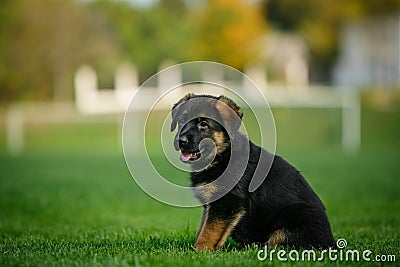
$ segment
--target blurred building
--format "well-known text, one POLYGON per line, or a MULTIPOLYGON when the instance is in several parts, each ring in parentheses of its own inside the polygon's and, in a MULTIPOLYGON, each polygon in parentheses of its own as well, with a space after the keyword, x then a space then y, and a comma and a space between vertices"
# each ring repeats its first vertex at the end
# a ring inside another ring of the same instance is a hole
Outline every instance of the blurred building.
POLYGON ((347 85, 361 87, 376 86, 393 87, 400 84, 400 15, 369 19, 346 23, 342 29, 340 34, 339 55, 337 63, 334 69, 333 78, 334 83, 338 85, 347 85))
POLYGON ((260 39, 260 56, 258 60, 261 60, 267 66, 269 79, 271 81, 277 81, 284 82, 285 85, 292 86, 307 86, 309 83, 309 49, 304 39, 299 34, 279 32, 275 31, 266 35, 260 39))

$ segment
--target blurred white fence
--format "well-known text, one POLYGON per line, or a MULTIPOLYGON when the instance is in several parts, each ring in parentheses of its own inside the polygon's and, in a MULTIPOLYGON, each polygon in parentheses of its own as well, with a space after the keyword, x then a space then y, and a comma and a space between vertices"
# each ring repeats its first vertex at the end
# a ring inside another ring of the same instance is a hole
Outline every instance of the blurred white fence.
MULTIPOLYGON (((24 148, 24 123, 31 123, 110 123, 121 122, 122 116, 139 86, 138 72, 132 64, 123 64, 117 69, 115 77, 115 89, 99 89, 96 72, 89 66, 83 66, 78 69, 75 78, 75 103, 69 103, 15 104, 10 106, 6 115, 6 142, 9 153, 16 156, 22 153, 24 148)), ((257 66, 246 70, 246 74, 254 81, 263 92, 271 107, 300 108, 333 108, 342 110, 342 146, 344 151, 348 153, 355 153, 359 150, 361 143, 361 107, 358 93, 350 88, 341 88, 306 86, 299 87, 291 86, 269 86, 265 76, 266 70, 257 66)), ((224 73, 203 70, 203 78, 206 82, 212 74, 214 80, 220 80, 221 84, 229 88, 233 85, 249 103, 253 107, 261 107, 265 105, 263 101, 246 94, 246 88, 250 86, 246 80, 229 81, 224 77, 224 73)), ((141 88, 146 92, 144 101, 154 102, 159 88, 166 88, 170 85, 180 84, 184 79, 183 75, 179 68, 175 68, 168 76, 160 74, 156 85, 146 88, 141 88)), ((175 101, 180 98, 179 91, 175 90, 171 94, 179 94, 171 98, 175 101)), ((172 103, 157 108, 169 110, 172 103)))

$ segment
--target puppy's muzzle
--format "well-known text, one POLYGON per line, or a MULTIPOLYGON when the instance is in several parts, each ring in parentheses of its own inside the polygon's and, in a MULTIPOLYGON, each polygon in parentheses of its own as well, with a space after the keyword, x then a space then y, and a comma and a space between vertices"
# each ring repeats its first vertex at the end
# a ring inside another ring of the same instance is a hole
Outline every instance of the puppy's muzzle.
POLYGON ((176 151, 183 149, 187 147, 189 143, 189 140, 187 136, 185 135, 183 135, 177 134, 174 140, 174 147, 176 151))
POLYGON ((180 135, 178 139, 179 147, 182 148, 186 147, 188 145, 189 141, 187 136, 185 135, 180 135))

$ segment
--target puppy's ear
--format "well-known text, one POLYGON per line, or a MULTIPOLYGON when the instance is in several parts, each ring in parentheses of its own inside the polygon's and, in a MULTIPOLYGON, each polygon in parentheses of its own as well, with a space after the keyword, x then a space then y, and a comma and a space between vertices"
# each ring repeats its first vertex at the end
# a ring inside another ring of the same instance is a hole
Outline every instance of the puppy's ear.
POLYGON ((179 113, 179 105, 194 97, 195 96, 193 93, 189 93, 182 98, 176 103, 173 105, 172 109, 172 113, 171 114, 172 118, 171 129, 170 127, 171 132, 175 130, 177 123, 177 116, 179 113))
POLYGON ((192 93, 189 93, 183 97, 177 102, 173 105, 172 110, 173 110, 179 105, 194 97, 196 95, 192 93))
POLYGON ((224 103, 228 106, 237 114, 240 119, 242 119, 243 115, 243 113, 240 107, 230 99, 227 97, 222 95, 218 97, 218 101, 220 101, 224 103))
POLYGON ((241 120, 243 116, 243 113, 240 107, 230 99, 222 95, 220 96, 219 96, 217 100, 216 107, 220 114, 226 125, 227 126, 231 128, 230 130, 234 130, 234 131, 238 130, 241 124, 241 120))
POLYGON ((175 129, 177 124, 177 112, 179 108, 180 107, 174 107, 171 114, 172 118, 172 120, 170 130, 172 133, 175 129))

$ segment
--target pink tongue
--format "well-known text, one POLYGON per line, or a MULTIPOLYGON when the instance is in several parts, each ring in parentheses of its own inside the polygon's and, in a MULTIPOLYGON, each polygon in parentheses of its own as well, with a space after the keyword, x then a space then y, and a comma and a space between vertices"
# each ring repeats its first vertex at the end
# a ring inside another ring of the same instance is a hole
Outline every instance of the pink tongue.
POLYGON ((185 162, 190 160, 191 158, 191 153, 182 152, 180 157, 182 161, 183 161, 185 162))

